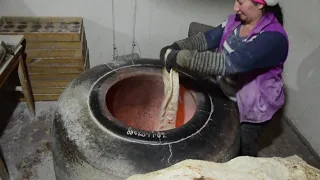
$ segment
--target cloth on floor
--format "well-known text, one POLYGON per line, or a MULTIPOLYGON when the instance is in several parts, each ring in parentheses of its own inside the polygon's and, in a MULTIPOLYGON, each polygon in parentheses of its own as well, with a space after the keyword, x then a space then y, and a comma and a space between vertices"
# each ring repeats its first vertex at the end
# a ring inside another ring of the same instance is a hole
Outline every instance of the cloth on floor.
POLYGON ((186 160, 178 163, 170 167, 160 170, 141 175, 133 175, 126 180, 162 180, 166 179, 175 180, 188 180, 203 179, 226 180, 224 179, 233 180, 255 180, 259 179, 270 180, 320 180, 320 170, 309 165, 296 155, 284 158, 277 157, 269 158, 241 156, 233 159, 225 163, 219 163, 197 160, 186 160))
POLYGON ((160 121, 159 130, 162 131, 175 128, 176 126, 176 116, 178 108, 179 90, 179 76, 178 72, 172 69, 170 70, 170 74, 164 67, 162 74, 163 72, 164 93, 164 99, 161 106, 160 117, 160 121))

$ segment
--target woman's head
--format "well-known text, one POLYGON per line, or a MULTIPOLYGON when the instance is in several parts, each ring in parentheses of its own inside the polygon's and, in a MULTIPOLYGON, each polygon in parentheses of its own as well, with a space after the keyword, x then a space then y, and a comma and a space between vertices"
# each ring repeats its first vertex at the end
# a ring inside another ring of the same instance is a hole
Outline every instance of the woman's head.
POLYGON ((234 9, 238 16, 238 18, 245 23, 251 23, 255 22, 260 19, 264 13, 266 13, 270 12, 274 13, 280 23, 283 24, 283 17, 281 8, 278 4, 279 0, 235 0, 234 9))

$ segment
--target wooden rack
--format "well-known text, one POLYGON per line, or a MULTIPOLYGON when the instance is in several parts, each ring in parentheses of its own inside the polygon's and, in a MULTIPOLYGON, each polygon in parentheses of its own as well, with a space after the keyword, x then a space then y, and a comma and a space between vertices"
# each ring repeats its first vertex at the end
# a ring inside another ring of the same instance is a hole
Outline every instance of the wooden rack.
POLYGON ((89 52, 87 45, 85 30, 83 23, 83 18, 79 17, 14 17, 6 16, 0 18, 0 34, 8 35, 9 34, 14 35, 19 34, 24 35, 27 42, 26 47, 27 58, 26 62, 34 95, 35 101, 56 101, 67 85, 81 73, 90 68, 89 57, 89 52))

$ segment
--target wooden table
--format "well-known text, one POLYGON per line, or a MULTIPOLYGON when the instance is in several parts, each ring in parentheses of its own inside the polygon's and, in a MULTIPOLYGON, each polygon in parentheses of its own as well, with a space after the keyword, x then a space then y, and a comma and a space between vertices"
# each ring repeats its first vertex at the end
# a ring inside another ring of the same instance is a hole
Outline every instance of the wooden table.
POLYGON ((33 118, 35 117, 35 107, 34 98, 29 78, 26 63, 26 55, 25 51, 26 45, 26 41, 23 35, 0 35, 0 40, 13 47, 14 53, 14 55, 7 55, 3 63, 1 63, 0 68, 0 89, 11 73, 13 73, 17 66, 18 66, 18 74, 23 94, 26 101, 27 107, 28 108, 30 117, 33 118))

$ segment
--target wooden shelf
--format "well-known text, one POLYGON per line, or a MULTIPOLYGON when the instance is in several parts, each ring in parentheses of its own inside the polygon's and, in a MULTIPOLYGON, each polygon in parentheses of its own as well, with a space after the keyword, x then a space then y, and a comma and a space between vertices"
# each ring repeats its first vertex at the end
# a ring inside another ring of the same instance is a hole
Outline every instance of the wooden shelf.
POLYGON ((87 43, 83 20, 81 17, 19 17, 5 16, 0 18, 0 34, 19 34, 24 35, 26 40, 27 40, 26 47, 27 60, 26 61, 32 89, 33 89, 35 101, 47 101, 58 100, 60 95, 68 84, 86 70, 90 68, 89 55, 89 50, 87 47, 87 43))

